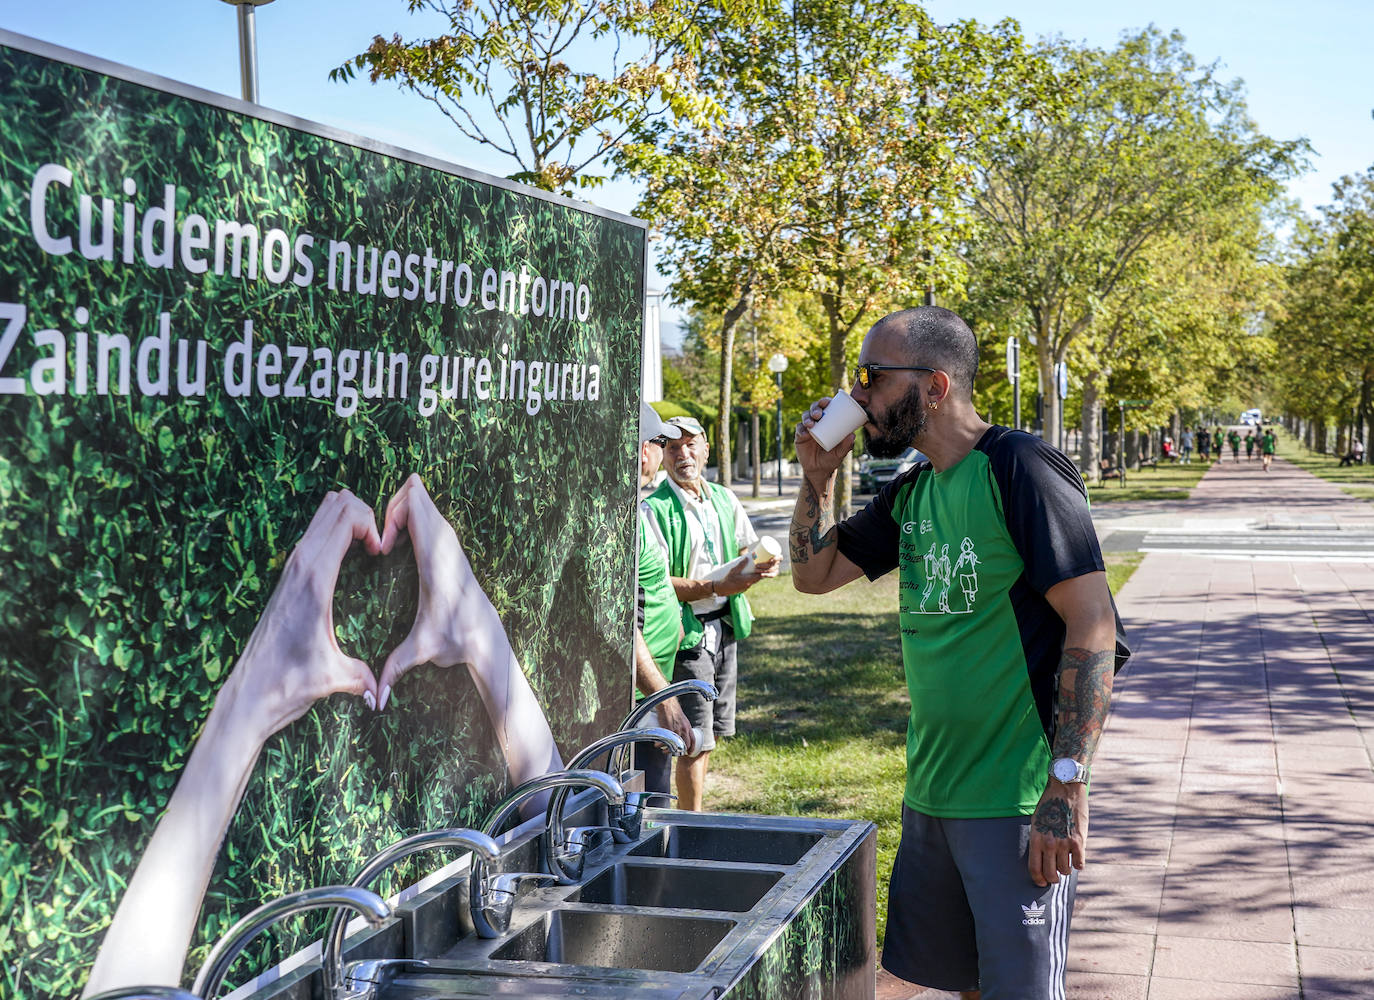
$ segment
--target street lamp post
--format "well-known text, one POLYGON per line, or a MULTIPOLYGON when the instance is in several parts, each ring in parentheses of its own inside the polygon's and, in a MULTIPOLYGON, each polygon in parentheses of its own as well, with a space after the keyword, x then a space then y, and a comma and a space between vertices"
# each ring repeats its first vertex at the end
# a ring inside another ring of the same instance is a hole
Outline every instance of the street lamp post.
POLYGON ((789 364, 788 358, 780 353, 775 353, 768 359, 768 368, 775 376, 778 393, 777 406, 777 496, 782 497, 782 464, 783 460, 782 443, 782 374, 787 368, 789 364))
POLYGON ((223 0, 231 5, 237 7, 238 15, 238 34, 239 40, 242 96, 245 101, 258 103, 258 85, 255 22, 255 8, 271 2, 273 0, 223 0))

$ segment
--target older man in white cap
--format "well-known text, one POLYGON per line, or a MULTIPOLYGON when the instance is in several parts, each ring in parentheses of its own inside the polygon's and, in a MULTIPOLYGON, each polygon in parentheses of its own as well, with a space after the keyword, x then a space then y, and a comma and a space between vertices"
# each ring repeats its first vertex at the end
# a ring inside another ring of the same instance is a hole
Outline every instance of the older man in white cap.
POLYGON ((718 739, 734 735, 737 672, 736 641, 749 635, 754 617, 744 593, 762 578, 778 575, 779 561, 756 564, 751 559, 735 560, 759 540, 735 493, 704 478, 709 449, 704 428, 692 417, 674 417, 668 423, 682 432, 678 438, 668 440, 664 460, 669 478, 646 501, 665 542, 672 585, 681 606, 685 634, 676 658, 673 681, 700 679, 714 684, 720 694, 713 703, 694 695, 683 695, 682 707, 692 726, 702 731, 699 754, 677 760, 678 807, 700 812, 710 753, 718 739))
MULTIPOLYGON (((676 656, 683 633, 680 607, 667 571, 666 546, 647 507, 640 505, 637 604, 637 625, 635 633, 635 682, 638 696, 653 694, 666 686, 673 673, 676 656)), ((651 485, 662 461, 664 444, 682 433, 676 426, 666 424, 648 404, 642 402, 640 417, 640 488, 651 485)), ((635 745, 634 758, 636 767, 645 773, 645 791, 670 793, 671 757, 656 745, 643 742, 635 745)), ((669 698, 657 708, 658 722, 692 744, 691 726, 675 698, 669 698)))

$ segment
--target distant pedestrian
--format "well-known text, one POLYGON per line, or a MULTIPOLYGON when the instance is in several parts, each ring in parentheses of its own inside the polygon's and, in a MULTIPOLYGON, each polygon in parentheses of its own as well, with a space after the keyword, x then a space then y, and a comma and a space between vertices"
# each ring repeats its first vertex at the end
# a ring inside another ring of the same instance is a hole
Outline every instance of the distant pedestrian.
POLYGON ((1223 445, 1223 436, 1221 428, 1218 426, 1214 429, 1212 442, 1216 458, 1219 462, 1223 457, 1222 447, 1223 445))
POLYGON ((1200 462, 1205 462, 1209 461, 1210 455, 1210 436, 1204 427, 1199 426, 1196 430, 1195 435, 1197 449, 1199 453, 1200 462))
POLYGON ((1230 446, 1233 453, 1233 462, 1238 463, 1239 459, 1239 451, 1241 438, 1238 431, 1232 428, 1227 435, 1230 446))
POLYGON ((1363 464, 1364 447, 1361 439, 1357 437, 1352 440, 1350 448, 1340 461, 1339 466, 1343 467, 1354 464, 1355 465, 1363 464))
POLYGON ((1181 464, 1190 464, 1193 447, 1193 433, 1185 427, 1182 432, 1180 438, 1181 464))
POLYGON ((1266 473, 1270 470, 1270 466, 1275 452, 1276 442, 1276 436, 1272 429, 1266 429, 1261 441, 1261 447, 1263 467, 1266 473))
POLYGON ((1247 461, 1253 460, 1255 447, 1257 442, 1253 430, 1247 430, 1244 441, 1247 457, 1247 461))

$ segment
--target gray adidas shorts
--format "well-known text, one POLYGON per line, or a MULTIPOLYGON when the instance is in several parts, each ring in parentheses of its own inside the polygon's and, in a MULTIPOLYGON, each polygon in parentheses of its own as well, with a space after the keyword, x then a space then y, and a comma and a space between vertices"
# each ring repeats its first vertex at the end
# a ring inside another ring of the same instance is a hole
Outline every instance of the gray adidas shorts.
POLYGON ((920 985, 948 991, 982 990, 982 1000, 1064 1000, 1068 937, 1077 873, 1043 888, 1034 884, 1026 870, 1031 818, 939 819, 903 807, 902 837, 892 872, 882 964, 891 974, 920 985))

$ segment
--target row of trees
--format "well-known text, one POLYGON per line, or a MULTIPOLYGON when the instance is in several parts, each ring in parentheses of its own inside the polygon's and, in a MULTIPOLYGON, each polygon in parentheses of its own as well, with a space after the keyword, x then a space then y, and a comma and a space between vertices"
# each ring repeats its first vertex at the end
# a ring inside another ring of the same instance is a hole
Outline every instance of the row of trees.
POLYGON ((1338 448, 1346 450, 1352 435, 1366 441, 1374 416, 1374 167, 1364 173, 1345 178, 1335 186, 1332 203, 1323 207, 1319 218, 1302 222, 1294 240, 1294 258, 1288 269, 1289 292, 1286 311, 1274 327, 1278 361, 1271 370, 1275 400, 1284 412, 1300 423, 1310 446, 1327 451, 1329 425, 1341 429, 1338 448))
MULTIPOLYGON (((1247 116, 1241 88, 1192 60, 1181 37, 1149 28, 1105 50, 1054 39, 1028 45, 1015 22, 936 24, 917 3, 886 0, 539 0, 405 0, 445 30, 423 41, 380 38, 336 73, 399 81, 444 108, 464 134, 513 158, 516 177, 555 191, 595 185, 616 171, 637 179, 644 189, 638 211, 653 222, 674 299, 692 310, 690 352, 713 361, 721 477, 730 477, 730 416, 739 392, 755 407, 771 407, 776 391, 755 360, 780 351, 794 361, 788 380, 802 399, 843 387, 866 326, 890 309, 935 299, 964 313, 984 340, 987 368, 1000 367, 1005 336, 1023 338, 1027 382, 1049 385, 1055 363, 1071 366, 1085 473, 1096 476, 1098 417, 1104 402, 1126 397, 1151 401, 1135 415, 1145 425, 1209 402, 1224 381, 1236 386, 1262 371, 1272 348, 1265 318, 1275 315, 1284 276, 1273 234, 1282 182, 1301 168, 1306 146, 1262 135, 1247 116)), ((978 407, 1010 418, 1009 391, 995 378, 982 379, 978 407)), ((1058 425, 1058 398, 1050 392, 1045 423, 1058 425)), ((848 506, 847 484, 835 502, 848 506)))

